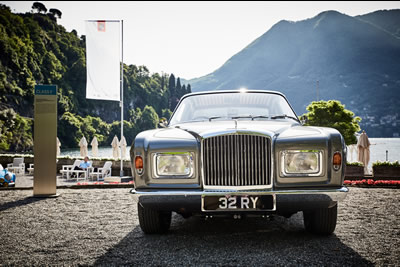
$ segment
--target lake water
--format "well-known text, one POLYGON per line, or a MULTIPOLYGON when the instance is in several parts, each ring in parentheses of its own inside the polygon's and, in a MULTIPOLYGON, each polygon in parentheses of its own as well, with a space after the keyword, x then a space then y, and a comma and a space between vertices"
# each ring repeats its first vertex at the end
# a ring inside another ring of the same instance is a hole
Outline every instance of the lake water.
MULTIPOLYGON (((400 138, 368 138, 371 144, 370 149, 370 161, 368 165, 368 169, 372 170, 372 163, 378 161, 386 161, 386 150, 388 153, 388 161, 392 162, 397 160, 400 161, 400 138)), ((355 151, 352 158, 349 150, 348 158, 348 162, 353 162, 357 160, 357 156, 355 151)))
MULTIPOLYGON (((113 158, 112 148, 111 146, 109 147, 99 147, 98 149, 98 153, 96 157, 101 158, 113 158)), ((62 146, 61 148, 61 156, 80 157, 80 150, 79 148, 71 149, 62 149, 62 146)), ((88 148, 89 156, 88 154, 89 158, 92 157, 92 150, 90 145, 88 148)), ((130 147, 128 147, 126 153, 127 160, 128 159, 130 159, 130 157, 129 153, 130 147)))
MULTIPOLYGON (((371 144, 370 151, 370 158, 369 169, 372 169, 372 163, 378 160, 382 161, 386 161, 386 151, 388 151, 388 160, 393 162, 397 160, 400 161, 400 138, 369 138, 371 144)), ((108 147, 99 147, 99 152, 97 157, 112 158, 112 146, 108 147)), ((61 149, 61 156, 80 157, 80 149, 61 149)), ((348 161, 352 162, 356 161, 357 157, 356 151, 355 153, 354 151, 352 156, 349 151, 348 157, 348 161)), ((89 147, 89 157, 92 157, 91 147, 89 147)), ((127 149, 127 156, 130 160, 129 151, 129 146, 127 149)))

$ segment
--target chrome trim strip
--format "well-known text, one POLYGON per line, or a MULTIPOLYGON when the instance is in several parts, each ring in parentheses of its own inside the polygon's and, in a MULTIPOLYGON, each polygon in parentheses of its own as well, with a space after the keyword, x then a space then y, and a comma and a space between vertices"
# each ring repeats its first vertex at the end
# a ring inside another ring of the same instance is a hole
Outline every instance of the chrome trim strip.
POLYGON ((205 190, 226 190, 231 191, 231 190, 235 191, 252 190, 262 190, 271 189, 271 186, 269 185, 251 185, 249 186, 207 186, 206 185, 205 190))
POLYGON ((137 191, 133 189, 129 192, 137 197, 142 196, 172 196, 176 195, 189 196, 218 196, 222 194, 229 193, 233 193, 236 195, 271 195, 269 194, 278 195, 325 195, 330 197, 334 201, 340 201, 344 200, 349 190, 347 187, 344 186, 338 189, 315 189, 305 190, 306 189, 293 190, 231 190, 227 189, 215 190, 191 191, 187 190, 175 190, 165 191, 161 190, 157 191, 137 191))
POLYGON ((261 136, 271 138, 272 132, 262 131, 256 131, 258 132, 248 130, 246 129, 227 129, 223 131, 214 132, 205 134, 200 137, 203 139, 205 139, 218 136, 233 135, 250 135, 261 136))

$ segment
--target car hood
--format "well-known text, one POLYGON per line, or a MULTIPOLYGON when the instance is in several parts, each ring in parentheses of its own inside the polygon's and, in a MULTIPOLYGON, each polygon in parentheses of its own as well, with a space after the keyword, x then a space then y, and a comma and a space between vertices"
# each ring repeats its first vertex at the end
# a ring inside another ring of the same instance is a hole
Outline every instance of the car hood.
POLYGON ((322 131, 317 127, 309 127, 301 126, 299 123, 286 121, 214 121, 210 122, 198 122, 178 124, 158 131, 154 134, 154 137, 159 138, 180 138, 187 139, 195 137, 205 138, 218 135, 239 133, 256 134, 267 135, 272 137, 289 138, 304 136, 311 136, 320 135, 322 131))

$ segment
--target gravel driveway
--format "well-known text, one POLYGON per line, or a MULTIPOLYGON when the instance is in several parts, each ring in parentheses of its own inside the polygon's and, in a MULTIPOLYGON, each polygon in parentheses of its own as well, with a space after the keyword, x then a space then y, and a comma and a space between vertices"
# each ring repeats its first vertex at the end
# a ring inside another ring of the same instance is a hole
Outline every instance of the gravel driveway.
POLYGON ((206 220, 195 217, 186 220, 175 214, 170 232, 165 235, 144 235, 138 225, 136 207, 133 203, 127 189, 69 189, 57 190, 61 197, 50 199, 31 198, 32 190, 20 190, 0 191, 0 238, 1 246, 0 265, 122 265, 139 266, 156 265, 187 266, 192 265, 221 266, 300 265, 358 266, 363 265, 400 265, 400 211, 399 207, 400 191, 395 189, 377 189, 351 188, 347 198, 339 207, 338 224, 334 235, 327 237, 314 236, 304 231, 301 212, 288 219, 277 216, 272 220, 256 218, 249 218, 241 220, 221 219, 206 220))

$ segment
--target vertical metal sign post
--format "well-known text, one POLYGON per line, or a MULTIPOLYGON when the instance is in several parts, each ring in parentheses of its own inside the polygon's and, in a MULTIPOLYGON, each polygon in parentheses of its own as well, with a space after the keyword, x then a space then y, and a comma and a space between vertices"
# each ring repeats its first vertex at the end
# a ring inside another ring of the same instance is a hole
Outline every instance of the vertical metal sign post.
POLYGON ((57 196, 56 191, 56 171, 56 156, 57 120, 57 85, 36 85, 35 88, 34 111, 34 180, 33 195, 39 197, 41 196, 46 197, 57 196))
MULTIPOLYGON (((120 100, 121 112, 121 136, 120 141, 122 145, 123 130, 123 88, 123 20, 121 20, 121 91, 120 95, 121 101, 120 100)), ((122 146, 121 144, 120 146, 120 152, 121 157, 120 170, 120 176, 121 178, 124 174, 123 173, 123 163, 122 150, 122 146)))

